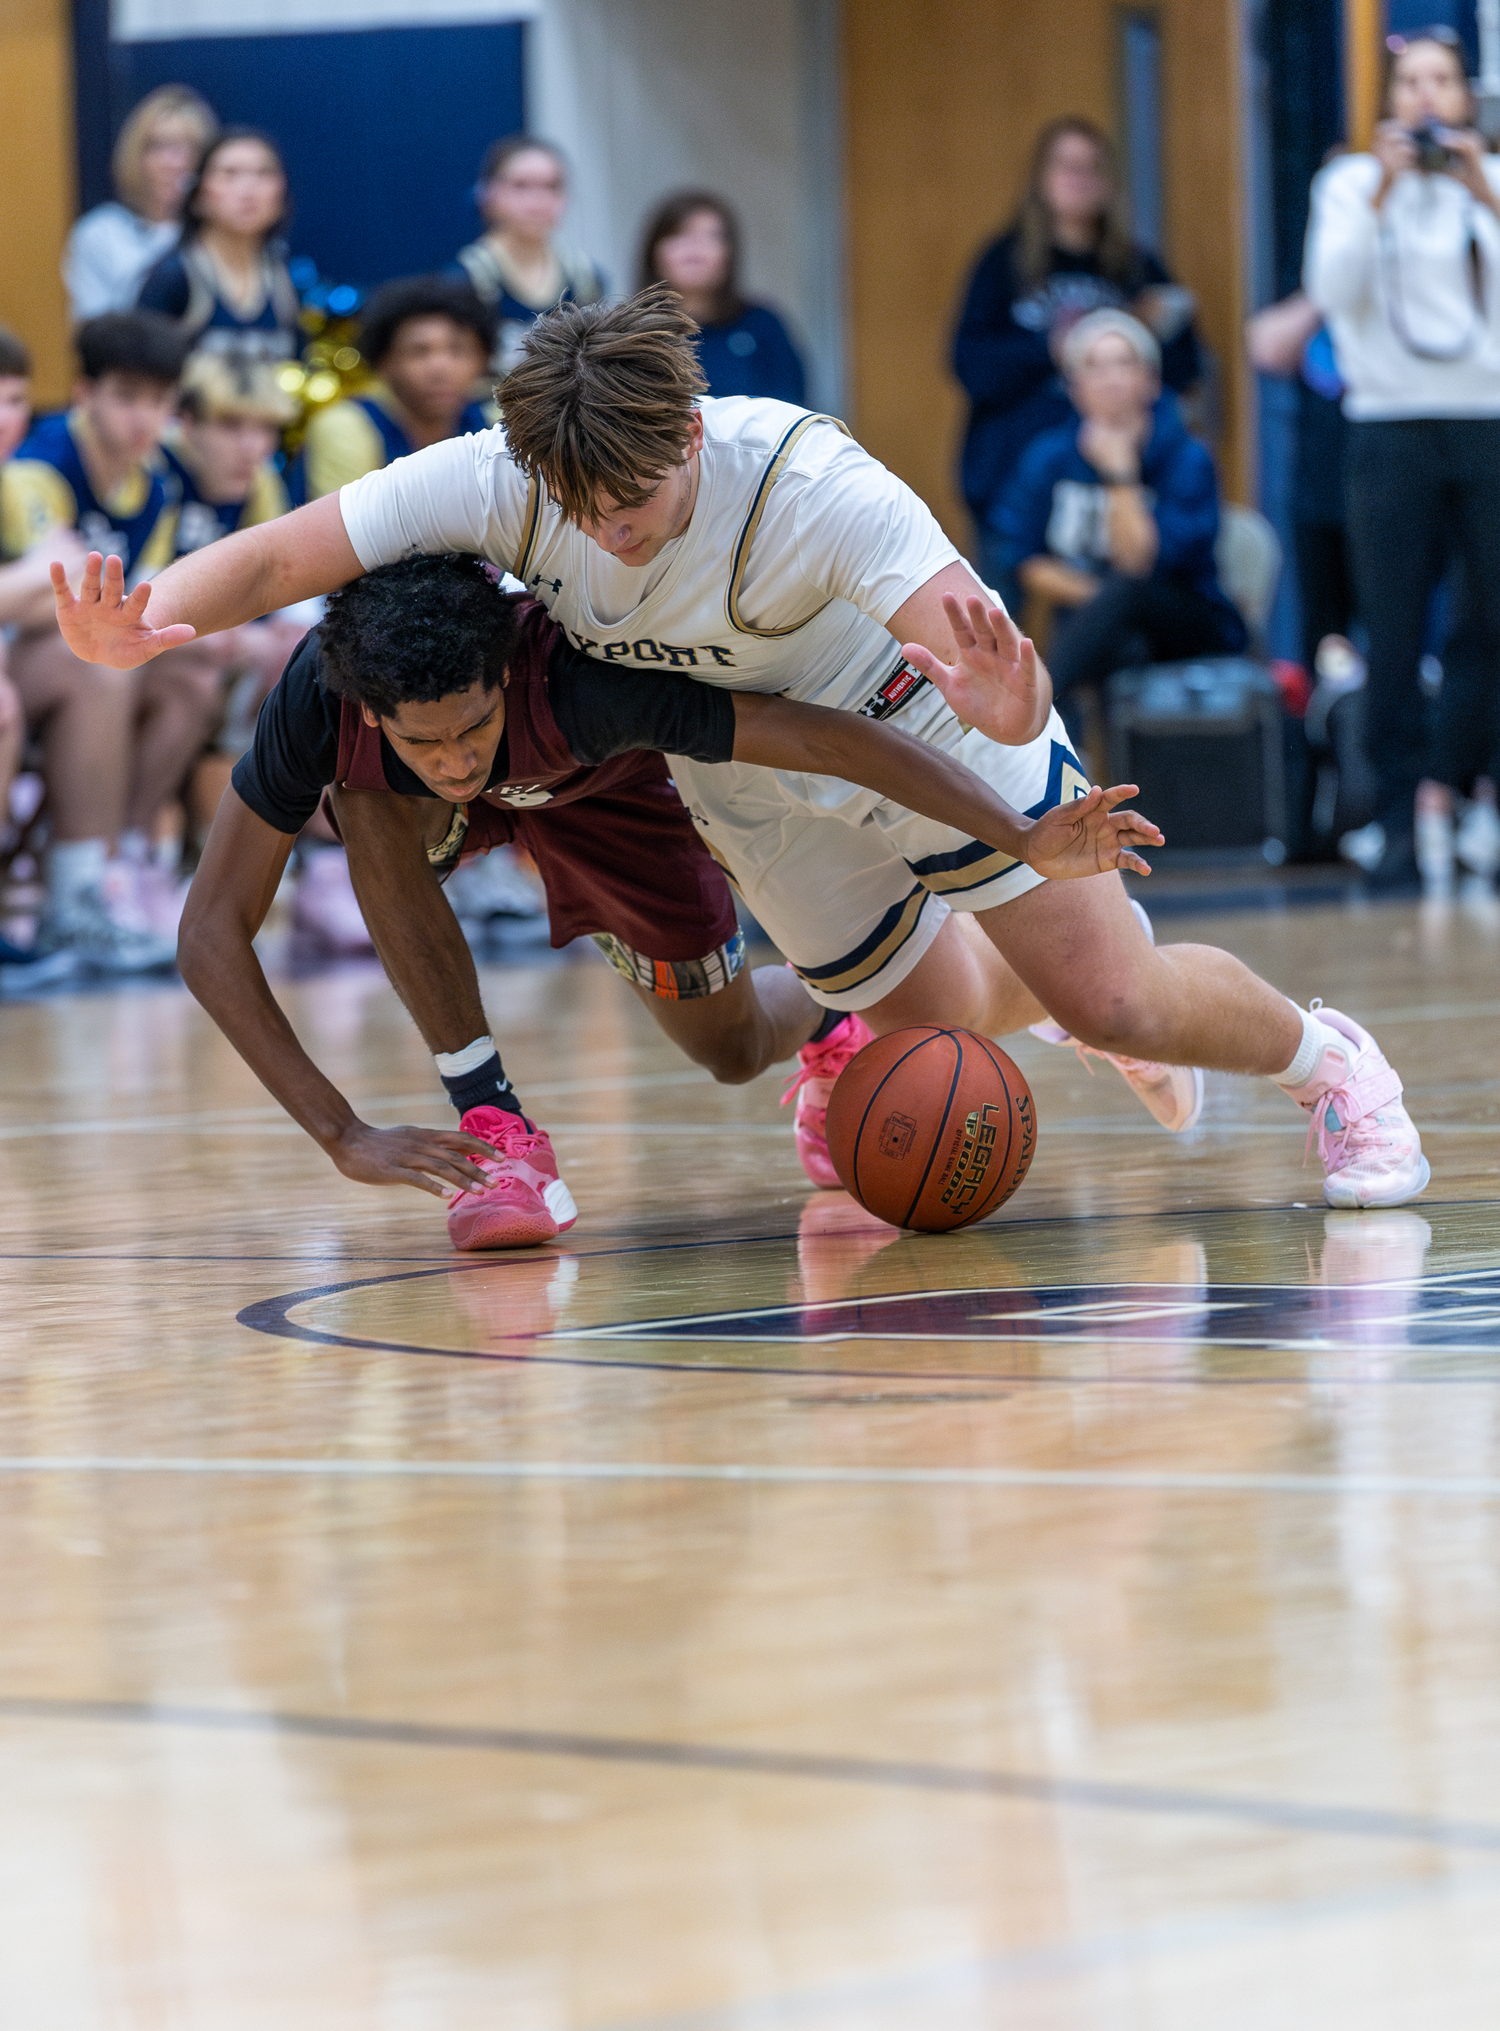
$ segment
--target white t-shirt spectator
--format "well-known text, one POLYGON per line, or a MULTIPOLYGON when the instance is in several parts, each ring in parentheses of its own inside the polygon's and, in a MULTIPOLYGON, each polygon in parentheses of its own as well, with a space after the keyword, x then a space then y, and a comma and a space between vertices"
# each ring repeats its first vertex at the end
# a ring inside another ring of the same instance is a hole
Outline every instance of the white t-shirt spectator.
MULTIPOLYGON (((1340 157, 1314 178, 1304 274, 1307 295, 1325 312, 1345 385, 1344 413, 1356 421, 1500 415, 1500 219, 1452 176, 1408 171, 1397 177, 1378 214, 1371 202, 1383 172, 1373 154, 1340 157)), ((1485 180, 1500 195, 1500 157, 1482 157, 1485 180)))
POLYGON ((110 201, 93 208, 75 223, 66 242, 62 271, 76 323, 112 311, 135 309, 139 287, 146 273, 177 243, 181 227, 177 221, 155 222, 142 217, 120 202, 110 201))

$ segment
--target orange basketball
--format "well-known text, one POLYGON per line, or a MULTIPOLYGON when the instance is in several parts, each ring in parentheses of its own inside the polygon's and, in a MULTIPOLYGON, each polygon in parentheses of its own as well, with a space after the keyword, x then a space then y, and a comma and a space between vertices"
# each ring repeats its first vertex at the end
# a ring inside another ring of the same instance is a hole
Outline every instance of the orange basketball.
POLYGON ((921 1231, 942 1231, 966 1226, 991 1214, 1017 1190, 1029 1167, 1036 1145, 1035 1105, 1027 1082, 1013 1061, 991 1041, 966 1030, 915 1026, 878 1038, 859 1052, 836 1081, 827 1107, 827 1138, 831 1159, 845 1188, 870 1212, 893 1225, 921 1231))

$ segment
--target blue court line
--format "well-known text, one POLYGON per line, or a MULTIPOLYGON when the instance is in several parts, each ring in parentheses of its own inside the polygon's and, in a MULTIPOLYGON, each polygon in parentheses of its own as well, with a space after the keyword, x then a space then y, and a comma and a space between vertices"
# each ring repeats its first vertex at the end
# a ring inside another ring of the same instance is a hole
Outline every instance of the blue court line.
POLYGON ((125 1701, 0 1696, 0 1721, 65 1721, 142 1725, 403 1747, 418 1747, 886 1788, 1087 1809, 1234 1822, 1278 1831, 1420 1844, 1500 1853, 1500 1825, 1376 1807, 1328 1805, 1081 1778, 1060 1778, 933 1763, 630 1738, 559 1731, 454 1725, 343 1715, 304 1714, 125 1701))

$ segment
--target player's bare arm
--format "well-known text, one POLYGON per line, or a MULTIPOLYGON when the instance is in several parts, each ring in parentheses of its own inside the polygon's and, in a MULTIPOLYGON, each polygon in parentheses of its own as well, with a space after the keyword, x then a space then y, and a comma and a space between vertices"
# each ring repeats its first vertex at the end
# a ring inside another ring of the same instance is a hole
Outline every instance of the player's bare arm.
POLYGON ((1137 793, 1134 784, 1092 791, 1033 820, 1019 813, 960 762, 928 744, 853 713, 818 707, 767 694, 735 693, 735 761, 833 776, 872 789, 906 809, 964 832, 1021 860, 1052 880, 1079 879, 1120 867, 1147 874, 1151 870, 1132 848, 1164 844, 1162 832, 1138 813, 1117 808, 1137 793))
POLYGON ((908 661, 934 684, 960 719, 1002 745, 1022 746, 1037 738, 1047 724, 1052 699, 1050 678, 1030 639, 1023 635, 1003 609, 978 593, 972 572, 956 562, 937 574, 899 607, 887 623, 908 661))
POLYGON ((346 533, 336 494, 283 517, 227 537, 184 558, 127 595, 120 558, 89 554, 77 595, 70 590, 64 565, 54 561, 51 576, 59 628, 72 651, 84 662, 131 669, 199 635, 216 634, 346 583, 364 572, 346 533))
POLYGON ((253 813, 230 787, 222 798, 184 911, 179 940, 179 968, 189 988, 272 1095, 328 1155, 342 1174, 364 1184, 410 1184, 442 1198, 488 1182, 468 1157, 493 1154, 488 1145, 462 1132, 407 1126, 381 1129, 363 1121, 307 1055, 272 993, 251 943, 268 911, 294 841, 253 813))

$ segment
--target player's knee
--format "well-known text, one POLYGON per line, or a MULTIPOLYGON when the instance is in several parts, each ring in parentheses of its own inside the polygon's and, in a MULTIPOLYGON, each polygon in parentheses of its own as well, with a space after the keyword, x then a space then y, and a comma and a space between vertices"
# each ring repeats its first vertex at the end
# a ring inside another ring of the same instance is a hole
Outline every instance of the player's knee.
POLYGON ((1145 1058, 1158 1058, 1171 1035, 1171 1012, 1138 973, 1098 974, 1069 993, 1065 1008, 1053 1007, 1048 1010, 1078 1041, 1098 1050, 1145 1058))

